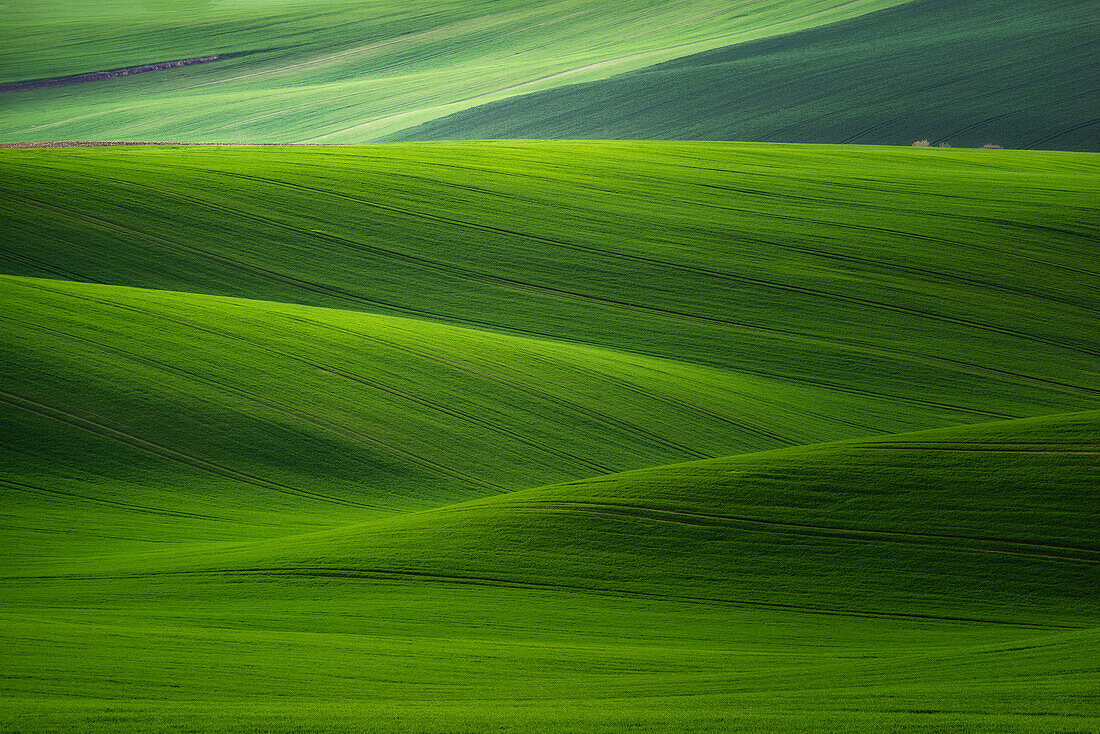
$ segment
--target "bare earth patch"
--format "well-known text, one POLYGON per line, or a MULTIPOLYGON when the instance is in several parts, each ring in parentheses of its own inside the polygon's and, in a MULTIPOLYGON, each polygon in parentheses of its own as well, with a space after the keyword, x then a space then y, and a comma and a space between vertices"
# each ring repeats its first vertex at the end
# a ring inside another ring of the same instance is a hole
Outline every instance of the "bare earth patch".
POLYGON ((70 85, 87 82, 109 80, 133 75, 165 70, 218 61, 241 55, 242 54, 215 54, 201 57, 154 63, 111 70, 99 71, 59 77, 0 84, 0 93, 22 91, 70 85))
POLYGON ((259 146, 277 147, 294 146, 315 146, 321 144, 299 143, 270 143, 266 142, 258 143, 192 142, 139 141, 44 141, 40 142, 16 142, 0 143, 0 149, 64 148, 71 147, 100 147, 123 146, 236 146, 246 145, 254 147, 259 146))

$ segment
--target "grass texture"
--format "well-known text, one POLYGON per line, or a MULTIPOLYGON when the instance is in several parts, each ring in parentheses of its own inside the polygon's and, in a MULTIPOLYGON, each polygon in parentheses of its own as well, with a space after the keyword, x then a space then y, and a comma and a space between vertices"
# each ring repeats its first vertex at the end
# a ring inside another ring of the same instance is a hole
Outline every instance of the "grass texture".
POLYGON ((73 0, 16 0, 5 5, 0 35, 0 82, 22 82, 219 55, 219 61, 69 86, 0 93, 5 112, 0 122, 1 141, 98 140, 324 142, 365 142, 427 120, 487 101, 573 82, 598 79, 706 49, 836 21, 895 4, 900 0, 794 0, 732 3, 710 0, 599 2, 592 0, 414 0, 407 2, 330 0, 209 0, 176 4, 167 0, 108 1, 91 5, 73 0))
POLYGON ((565 86, 482 105, 394 134, 392 139, 417 140, 509 138, 679 139, 907 145, 919 140, 969 147, 997 144, 1005 147, 1100 151, 1100 99, 1096 73, 1100 52, 1093 40, 1100 31, 1100 14, 1094 4, 1077 0, 1031 2, 1024 0, 918 0, 838 23, 708 51, 593 82, 565 86))
MULTIPOLYGON (((277 539, 216 543, 150 544, 150 550, 98 554, 9 570, 3 581, 4 689, 0 715, 8 730, 224 730, 507 731, 830 730, 849 731, 1089 731, 1096 728, 1096 508, 1098 415, 1096 411, 718 459, 615 475, 277 539)), ((42 496, 38 516, 49 519, 59 502, 42 496)))
POLYGON ((0 300, 0 507, 0 729, 7 731, 507 731, 1052 732, 1100 730, 1097 690, 1100 428, 1095 268, 1097 162, 1092 154, 734 144, 495 142, 326 148, 140 147, 0 151, 0 300))

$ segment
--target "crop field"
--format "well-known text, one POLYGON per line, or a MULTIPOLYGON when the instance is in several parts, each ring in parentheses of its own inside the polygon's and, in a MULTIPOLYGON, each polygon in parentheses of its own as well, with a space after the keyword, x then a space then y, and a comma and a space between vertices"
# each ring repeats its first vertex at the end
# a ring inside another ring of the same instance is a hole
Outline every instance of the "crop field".
POLYGON ((1097 314, 1100 159, 1087 153, 692 142, 497 141, 340 146, 141 146, 0 150, 0 539, 0 731, 757 732, 1100 732, 1100 400, 1100 319, 1097 314))
POLYGON ((9 0, 0 5, 0 734, 727 734, 1100 734, 1100 6, 1081 0, 9 0))
POLYGON ((903 0, 790 0, 765 2, 706 0, 599 2, 592 0, 306 0, 109 0, 90 4, 81 0, 13 0, 4 4, 0 35, 0 141, 127 140, 222 142, 366 142, 442 115, 496 99, 575 82, 588 81, 704 50, 829 23, 897 4, 903 0), (37 86, 29 83, 187 60, 203 62, 76 84, 37 86))
POLYGON ((1100 6, 1083 0, 916 0, 844 21, 698 53, 598 81, 567 85, 482 105, 390 135, 394 140, 431 140, 501 138, 677 139, 907 145, 921 139, 967 147, 997 144, 1004 147, 1100 151, 1100 80, 1095 70, 1100 63, 1100 6))

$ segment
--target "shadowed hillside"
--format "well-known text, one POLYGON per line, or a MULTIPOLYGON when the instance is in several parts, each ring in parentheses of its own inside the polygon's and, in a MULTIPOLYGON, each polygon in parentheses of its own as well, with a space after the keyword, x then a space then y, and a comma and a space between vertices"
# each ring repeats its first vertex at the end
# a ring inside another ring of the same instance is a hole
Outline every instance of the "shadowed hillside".
POLYGON ((564 87, 479 106, 393 135, 400 140, 539 138, 727 140, 907 145, 920 139, 968 147, 998 144, 1005 147, 1100 151, 1100 80, 1098 76, 1100 17, 1095 4, 1078 0, 1031 2, 1027 0, 920 0, 827 26, 710 51, 596 82, 564 87))

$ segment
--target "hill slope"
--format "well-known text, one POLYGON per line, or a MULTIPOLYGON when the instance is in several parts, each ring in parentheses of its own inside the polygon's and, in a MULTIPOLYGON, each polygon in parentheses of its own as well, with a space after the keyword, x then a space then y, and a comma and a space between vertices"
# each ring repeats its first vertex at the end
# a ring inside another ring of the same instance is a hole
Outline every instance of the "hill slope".
POLYGON ((1100 147, 1098 76, 1100 15, 1095 4, 1078 0, 1031 2, 1024 0, 919 0, 835 24, 709 51, 599 81, 563 87, 486 104, 397 133, 391 139, 412 140, 512 138, 746 140, 775 142, 905 144, 924 139, 973 148, 992 142, 1006 147, 1098 151, 1100 147))
POLYGON ((951 411, 933 407, 891 408, 872 397, 851 399, 824 388, 615 351, 366 313, 57 281, 0 277, 3 393, 5 498, 21 529, 35 534, 12 544, 23 555, 71 555, 80 545, 100 543, 99 534, 71 536, 73 524, 88 526, 97 511, 109 511, 100 528, 139 545, 276 534, 432 506, 534 485, 675 461, 866 433, 857 422, 870 412, 896 412, 881 423, 941 423, 951 411))
POLYGON ((806 731, 1089 731, 1097 728, 1098 433, 1096 156, 1090 154, 685 143, 499 143, 339 148, 115 148, 0 151, 0 382, 0 729, 7 731, 806 731))
POLYGON ((0 207, 6 220, 0 263, 8 273, 234 296, 387 313, 577 343, 735 371, 870 399, 844 418, 866 434, 1077 409, 1100 389, 1094 357, 1099 353, 1094 270, 1096 160, 1083 155, 722 145, 561 143, 535 144, 392 146, 338 150, 143 148, 1 151, 0 207), (942 422, 912 422, 905 417, 923 413, 942 422))
POLYGON ((767 4, 692 0, 673 2, 607 3, 590 0, 466 0, 395 2, 339 0, 273 1, 231 0, 177 3, 160 0, 90 4, 73 0, 17 1, 5 5, 5 20, 0 30, 0 141, 95 140, 326 142, 362 142, 479 103, 575 81, 590 80, 729 43, 810 27, 895 4, 901 0, 788 0, 767 4), (98 80, 57 86, 32 82, 81 75, 98 80), (159 70, 133 73, 151 65, 159 70))
POLYGON ((200 720, 227 731, 355 728, 359 730, 496 728, 507 731, 724 730, 802 731, 809 725, 843 731, 998 731, 1089 730, 1100 712, 1092 686, 1096 643, 1098 413, 1094 412, 756 454, 648 470, 507 495, 330 531, 254 543, 206 544, 164 552, 116 555, 30 568, 3 578, 5 724, 165 731, 200 720))

